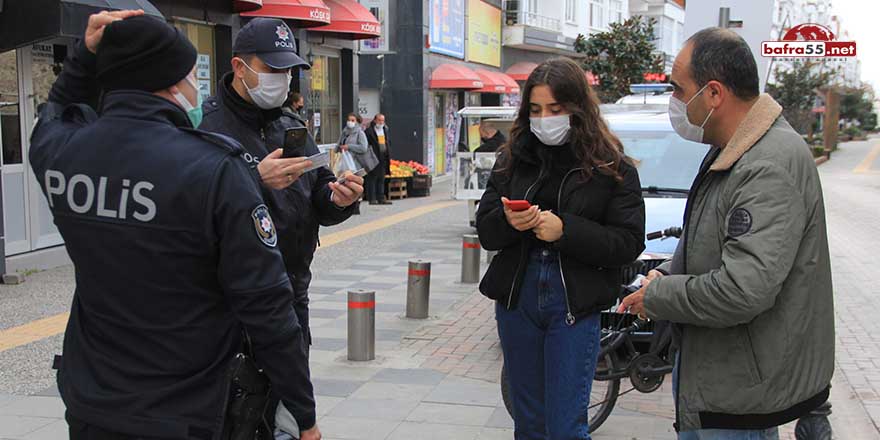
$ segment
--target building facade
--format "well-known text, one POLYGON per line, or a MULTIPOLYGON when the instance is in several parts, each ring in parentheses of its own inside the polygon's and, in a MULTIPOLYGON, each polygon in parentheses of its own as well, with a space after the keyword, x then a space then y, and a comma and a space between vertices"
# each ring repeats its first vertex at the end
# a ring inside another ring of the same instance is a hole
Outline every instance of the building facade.
POLYGON ((654 25, 655 43, 657 53, 664 61, 664 72, 671 73, 672 65, 686 38, 684 26, 685 20, 685 0, 629 0, 629 13, 633 16, 641 16, 655 21, 654 25))

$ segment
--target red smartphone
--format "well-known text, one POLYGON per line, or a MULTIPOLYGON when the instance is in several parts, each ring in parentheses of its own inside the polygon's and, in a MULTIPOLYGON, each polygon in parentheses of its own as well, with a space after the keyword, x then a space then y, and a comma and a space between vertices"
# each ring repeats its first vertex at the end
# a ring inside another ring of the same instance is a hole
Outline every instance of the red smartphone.
POLYGON ((508 208, 515 212, 524 211, 528 209, 532 206, 527 200, 510 200, 505 204, 508 208))

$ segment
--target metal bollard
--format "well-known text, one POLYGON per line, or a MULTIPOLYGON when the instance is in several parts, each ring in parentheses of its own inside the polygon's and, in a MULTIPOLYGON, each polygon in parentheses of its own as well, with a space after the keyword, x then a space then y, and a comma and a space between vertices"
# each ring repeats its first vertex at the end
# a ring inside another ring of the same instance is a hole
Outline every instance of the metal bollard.
POLYGON ((473 234, 467 234, 463 236, 462 254, 461 283, 478 283, 480 275, 480 258, 481 248, 478 236, 473 234))
POLYGON ((375 359, 375 292, 358 290, 348 292, 348 361, 370 361, 375 359))
POLYGON ((498 251, 487 251, 486 262, 487 264, 491 264, 493 260, 498 253, 498 251))
POLYGON ((429 297, 430 285, 431 263, 419 260, 409 262, 408 275, 406 317, 413 319, 426 319, 429 314, 429 297))

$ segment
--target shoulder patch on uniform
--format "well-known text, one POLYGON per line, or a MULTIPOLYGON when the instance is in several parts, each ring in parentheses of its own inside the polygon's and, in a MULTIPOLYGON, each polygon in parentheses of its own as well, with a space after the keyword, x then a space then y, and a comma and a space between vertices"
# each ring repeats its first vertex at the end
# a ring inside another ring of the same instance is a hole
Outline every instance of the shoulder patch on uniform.
POLYGON ((749 211, 743 208, 735 208, 730 214, 728 220, 728 235, 733 238, 735 238, 743 235, 750 231, 752 226, 752 216, 749 211))
POLYGON ((191 133, 209 142, 222 148, 232 154, 235 155, 241 154, 244 150, 241 144, 231 137, 218 133, 202 130, 182 127, 181 130, 191 133))
POLYGON ((268 247, 275 247, 277 243, 277 233, 273 222, 269 214, 268 208, 263 204, 259 205, 253 210, 251 215, 258 238, 268 247))

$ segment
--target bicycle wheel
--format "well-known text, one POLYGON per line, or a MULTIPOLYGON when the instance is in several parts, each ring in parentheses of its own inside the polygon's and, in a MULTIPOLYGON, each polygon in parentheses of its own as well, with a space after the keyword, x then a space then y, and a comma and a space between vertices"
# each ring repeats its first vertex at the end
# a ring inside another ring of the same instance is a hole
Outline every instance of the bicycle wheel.
MULTIPOLYGON (((588 410, 589 432, 593 432, 601 426, 610 415, 616 402, 620 387, 620 379, 612 380, 594 380, 592 384, 590 396, 590 405, 588 410)), ((511 417, 514 418, 513 398, 511 393, 509 380, 507 374, 506 369, 503 365, 501 373, 501 389, 503 401, 506 409, 511 417)), ((597 374, 601 368, 607 369, 612 363, 609 355, 604 361, 600 361, 597 366, 597 374)))
MULTIPOLYGON (((610 415, 615 405, 619 394, 620 386, 620 379, 604 380, 599 380, 593 379, 590 397, 590 405, 588 410, 589 432, 591 433, 597 430, 606 420, 610 415)), ((613 361, 609 355, 602 360, 597 361, 596 373, 595 377, 599 377, 611 369, 613 361)))

